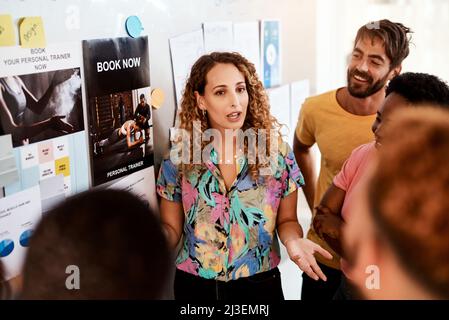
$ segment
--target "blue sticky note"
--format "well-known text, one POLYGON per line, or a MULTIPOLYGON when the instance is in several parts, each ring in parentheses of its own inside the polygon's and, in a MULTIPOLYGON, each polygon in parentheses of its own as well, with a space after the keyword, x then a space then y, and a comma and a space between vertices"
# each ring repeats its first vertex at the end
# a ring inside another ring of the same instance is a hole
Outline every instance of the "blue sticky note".
POLYGON ((140 20, 137 16, 131 16, 126 19, 126 28, 127 32, 131 37, 135 38, 139 37, 143 29, 142 24, 140 20))

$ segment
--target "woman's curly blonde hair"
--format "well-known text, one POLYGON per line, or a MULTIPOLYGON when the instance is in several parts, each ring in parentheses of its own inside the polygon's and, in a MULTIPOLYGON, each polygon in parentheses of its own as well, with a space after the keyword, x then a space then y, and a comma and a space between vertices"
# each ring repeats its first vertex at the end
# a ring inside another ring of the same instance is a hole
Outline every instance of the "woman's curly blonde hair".
MULTIPOLYGON (((181 102, 180 123, 179 127, 189 134, 190 144, 190 155, 193 156, 193 148, 195 141, 193 141, 193 133, 195 129, 193 125, 194 121, 199 121, 201 124, 201 132, 205 132, 210 126, 207 115, 202 112, 199 107, 195 96, 195 92, 204 95, 208 72, 217 64, 233 64, 244 76, 249 99, 245 121, 241 129, 244 131, 251 128, 257 135, 260 129, 264 129, 267 133, 266 157, 270 156, 270 130, 275 129, 280 138, 280 125, 274 117, 270 114, 268 98, 262 83, 259 79, 254 65, 238 53, 224 52, 214 52, 200 57, 192 67, 191 71, 184 90, 181 102)), ((248 164, 251 177, 257 182, 260 175, 260 169, 267 167, 270 163, 264 164, 261 163, 259 157, 254 164, 248 164)), ((189 161, 189 164, 183 164, 181 170, 184 175, 190 172, 196 165, 189 161)), ((248 152, 248 143, 245 138, 244 147, 245 156, 248 152)), ((209 142, 204 140, 201 144, 201 150, 203 150, 209 142)), ((254 147, 257 155, 257 146, 254 147)), ((202 165, 200 169, 205 169, 202 165)))

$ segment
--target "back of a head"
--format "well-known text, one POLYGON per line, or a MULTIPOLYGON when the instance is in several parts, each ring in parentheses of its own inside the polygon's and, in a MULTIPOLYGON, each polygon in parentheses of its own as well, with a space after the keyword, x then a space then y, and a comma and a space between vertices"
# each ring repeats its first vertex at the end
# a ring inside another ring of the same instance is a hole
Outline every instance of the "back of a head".
POLYGON ((407 72, 397 76, 390 81, 386 90, 386 94, 387 96, 393 93, 400 95, 412 105, 417 106, 425 104, 442 107, 449 110, 449 86, 443 81, 436 76, 424 73, 417 73, 407 72))
POLYGON ((71 198, 44 216, 32 237, 24 268, 24 282, 22 299, 160 299, 165 288, 171 264, 170 253, 159 220, 139 199, 127 192, 106 190, 88 192, 71 198), (80 288, 69 290, 66 286, 66 280, 72 273, 66 271, 69 266, 78 267, 80 278, 80 288))
POLYGON ((395 125, 387 127, 389 138, 379 151, 379 164, 370 186, 370 206, 375 221, 397 255, 404 270, 424 288, 436 297, 449 298, 449 159, 449 111, 427 107, 397 111, 393 116, 395 125))
POLYGON ((381 39, 384 44, 387 57, 390 59, 391 64, 390 68, 392 69, 400 65, 405 58, 409 55, 409 46, 411 38, 410 34, 413 32, 410 29, 402 24, 385 19, 376 21, 363 25, 358 31, 355 40, 355 44, 360 40, 366 37, 370 38, 372 40, 375 38, 381 39))
POLYGON ((0 259, 0 300, 4 300, 9 298, 10 289, 8 283, 6 282, 5 271, 2 261, 0 259))

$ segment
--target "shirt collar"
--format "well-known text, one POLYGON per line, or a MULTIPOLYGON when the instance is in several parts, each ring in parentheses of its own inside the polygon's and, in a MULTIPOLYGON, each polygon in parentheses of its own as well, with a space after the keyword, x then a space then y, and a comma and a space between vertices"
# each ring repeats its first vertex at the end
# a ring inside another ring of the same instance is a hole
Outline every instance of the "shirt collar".
MULTIPOLYGON (((212 148, 210 153, 210 157, 209 159, 205 159, 205 164, 208 169, 212 174, 213 175, 224 185, 224 181, 223 176, 222 176, 218 167, 219 161, 218 152, 214 149, 216 148, 212 148)), ((237 155, 237 174, 236 183, 238 182, 248 168, 247 163, 248 162, 247 158, 244 153, 242 153, 237 155)))

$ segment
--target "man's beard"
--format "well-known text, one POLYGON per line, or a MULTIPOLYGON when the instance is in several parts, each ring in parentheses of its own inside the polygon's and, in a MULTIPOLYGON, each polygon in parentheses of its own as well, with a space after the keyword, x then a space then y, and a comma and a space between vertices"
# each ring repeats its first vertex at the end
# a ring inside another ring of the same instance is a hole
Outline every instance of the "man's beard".
POLYGON ((383 88, 384 88, 388 80, 389 74, 375 82, 372 77, 368 74, 354 69, 352 72, 348 69, 347 76, 348 90, 351 95, 357 98, 366 98, 378 92, 383 88), (353 83, 353 75, 361 77, 367 81, 368 87, 362 91, 358 86, 353 83))

